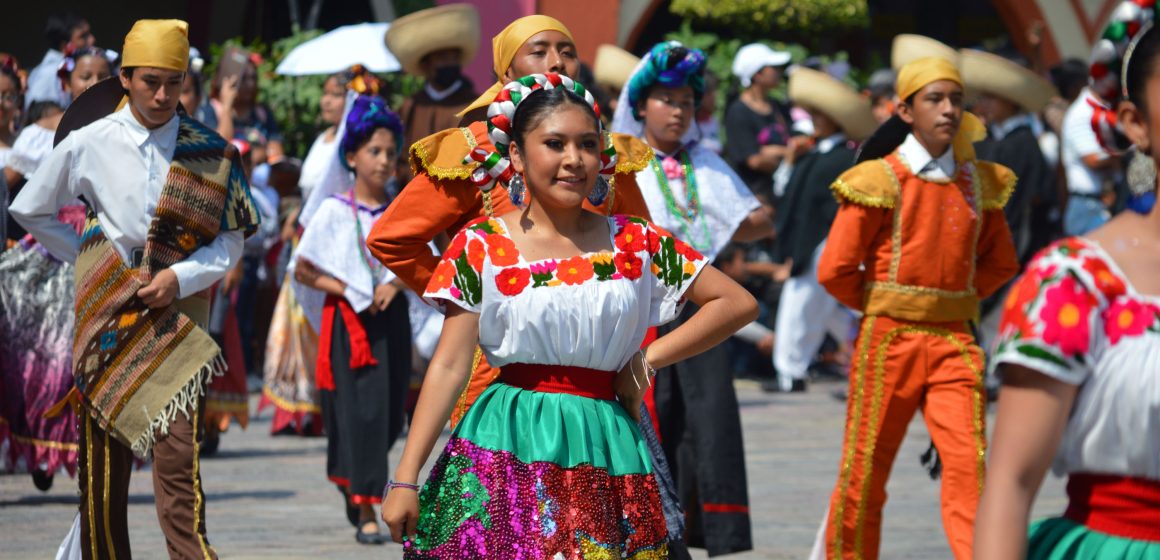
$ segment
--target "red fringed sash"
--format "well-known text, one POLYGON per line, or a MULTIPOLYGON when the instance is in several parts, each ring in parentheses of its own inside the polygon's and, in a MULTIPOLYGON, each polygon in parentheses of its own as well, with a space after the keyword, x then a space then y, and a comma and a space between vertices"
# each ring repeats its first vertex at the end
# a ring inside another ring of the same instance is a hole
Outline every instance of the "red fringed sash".
POLYGON ((322 315, 322 321, 316 366, 316 385, 319 390, 335 390, 333 373, 330 355, 332 346, 333 324, 336 307, 341 315, 343 323, 349 333, 351 346, 350 369, 379 365, 372 353, 366 332, 357 314, 346 299, 332 295, 326 295, 322 315))

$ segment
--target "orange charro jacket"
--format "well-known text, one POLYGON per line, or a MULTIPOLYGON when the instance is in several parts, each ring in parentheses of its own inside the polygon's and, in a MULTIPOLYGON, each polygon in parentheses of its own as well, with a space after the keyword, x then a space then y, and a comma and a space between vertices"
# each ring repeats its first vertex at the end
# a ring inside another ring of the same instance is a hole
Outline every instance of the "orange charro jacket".
POLYGON ((839 302, 870 315, 883 315, 903 320, 929 322, 977 320, 980 299, 991 295, 1019 271, 1014 245, 1002 210, 1016 185, 1016 177, 1010 169, 991 162, 974 160, 960 163, 956 177, 944 183, 923 179, 911 172, 897 151, 884 158, 863 162, 841 175, 830 188, 841 204, 818 265, 818 280, 839 302))

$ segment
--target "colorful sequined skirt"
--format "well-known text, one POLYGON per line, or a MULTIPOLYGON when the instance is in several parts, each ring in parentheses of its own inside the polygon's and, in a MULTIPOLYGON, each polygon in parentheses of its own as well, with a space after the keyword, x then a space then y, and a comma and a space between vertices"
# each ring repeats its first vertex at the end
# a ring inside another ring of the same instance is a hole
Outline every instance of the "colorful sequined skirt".
POLYGON ((420 494, 421 513, 415 540, 407 544, 405 559, 519 559, 523 560, 624 558, 642 560, 668 557, 665 520, 648 453, 636 424, 617 402, 561 393, 530 391, 499 382, 486 389, 457 427, 420 494))

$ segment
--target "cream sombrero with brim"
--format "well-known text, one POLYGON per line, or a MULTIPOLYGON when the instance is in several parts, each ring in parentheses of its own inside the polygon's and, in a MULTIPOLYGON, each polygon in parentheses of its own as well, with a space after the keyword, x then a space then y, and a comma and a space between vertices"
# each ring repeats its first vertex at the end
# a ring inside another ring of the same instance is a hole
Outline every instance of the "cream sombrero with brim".
POLYGON ((822 112, 841 126, 846 135, 853 140, 861 140, 870 136, 878 126, 871 110, 870 102, 851 87, 825 73, 804 67, 798 67, 791 71, 788 81, 788 91, 790 99, 797 105, 822 112))
POLYGON ((962 49, 960 53, 960 71, 967 89, 976 93, 985 93, 1011 101, 1027 111, 1037 113, 1045 108, 1053 97, 1058 94, 1054 86, 1044 78, 1008 59, 986 52, 970 49, 962 49))
POLYGON ((943 43, 929 37, 913 34, 901 34, 896 36, 892 44, 891 61, 892 67, 896 72, 910 62, 924 58, 933 57, 943 58, 958 66, 960 64, 958 51, 943 43))
POLYGON ((415 75, 423 75, 419 64, 423 57, 433 52, 446 49, 458 49, 462 52, 461 63, 464 67, 474 59, 480 43, 480 18, 477 8, 468 4, 449 4, 408 14, 392 22, 385 35, 385 42, 388 49, 399 61, 406 72, 415 75))
POLYGON ((594 79, 598 85, 610 87, 620 90, 625 86, 641 59, 627 51, 612 44, 602 44, 597 48, 594 65, 594 79))

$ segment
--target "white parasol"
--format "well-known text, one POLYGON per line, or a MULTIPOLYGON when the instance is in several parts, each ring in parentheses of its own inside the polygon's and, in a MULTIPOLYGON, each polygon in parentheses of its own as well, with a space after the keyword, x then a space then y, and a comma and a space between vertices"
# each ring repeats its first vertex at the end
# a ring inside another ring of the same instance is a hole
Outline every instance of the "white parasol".
POLYGON ((355 64, 361 64, 371 72, 380 73, 401 70, 401 64, 385 46, 384 37, 390 23, 364 23, 339 27, 321 36, 301 44, 288 53, 276 69, 277 74, 295 76, 329 74, 346 69, 355 64))

